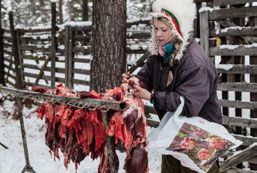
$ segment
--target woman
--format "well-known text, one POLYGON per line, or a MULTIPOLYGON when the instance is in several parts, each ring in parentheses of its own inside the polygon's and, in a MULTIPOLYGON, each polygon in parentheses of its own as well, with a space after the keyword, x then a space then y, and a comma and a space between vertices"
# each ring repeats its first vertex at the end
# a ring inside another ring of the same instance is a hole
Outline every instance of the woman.
MULTIPOLYGON (((156 0, 153 5, 153 43, 151 47, 152 56, 149 57, 146 63, 136 76, 132 77, 128 74, 123 74, 123 82, 134 82, 134 95, 142 99, 150 100, 157 112, 160 120, 167 111, 171 112, 175 111, 180 103, 180 96, 185 97, 185 106, 183 111, 183 115, 188 116, 198 116, 206 119, 212 122, 221 123, 221 112, 217 97, 217 76, 215 68, 213 64, 209 59, 203 49, 195 42, 190 38, 190 34, 193 30, 193 24, 196 12, 193 0, 156 0)), ((195 172, 187 168, 181 166, 180 162, 171 156, 162 156, 162 173, 186 173, 195 172)), ((214 165, 209 171, 211 173, 218 172, 218 166, 214 165)))

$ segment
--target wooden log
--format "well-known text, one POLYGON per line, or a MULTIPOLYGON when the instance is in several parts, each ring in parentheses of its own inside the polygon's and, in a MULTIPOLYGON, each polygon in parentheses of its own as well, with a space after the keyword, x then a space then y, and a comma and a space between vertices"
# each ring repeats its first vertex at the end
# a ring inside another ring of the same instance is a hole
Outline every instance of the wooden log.
MULTIPOLYGON (((17 31, 14 27, 13 14, 12 12, 9 12, 9 16, 11 35, 12 37, 13 49, 15 64, 16 83, 16 88, 19 89, 23 89, 24 87, 23 76, 21 66, 19 48, 18 44, 17 31)), ((31 166, 30 165, 29 158, 28 147, 26 137, 26 133, 24 123, 23 115, 22 113, 23 107, 21 98, 16 98, 16 101, 18 109, 17 111, 18 117, 20 121, 20 125, 22 138, 23 147, 24 151, 25 159, 26 164, 22 172, 29 172, 33 173, 35 172, 31 166)))
POLYGON ((257 16, 256 10, 257 12, 257 7, 246 7, 244 8, 233 8, 223 9, 213 10, 209 15, 209 20, 218 20, 232 18, 240 18, 249 17, 253 17, 257 16))

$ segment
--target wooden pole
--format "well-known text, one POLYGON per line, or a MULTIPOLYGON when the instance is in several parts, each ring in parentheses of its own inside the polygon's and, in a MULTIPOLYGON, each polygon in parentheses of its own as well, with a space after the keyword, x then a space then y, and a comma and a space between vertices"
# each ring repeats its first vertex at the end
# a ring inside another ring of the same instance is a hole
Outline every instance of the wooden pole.
MULTIPOLYGON (((107 139, 105 147, 104 146, 105 153, 109 153, 106 155, 108 155, 108 159, 110 168, 110 173, 117 173, 118 171, 119 166, 119 162, 115 162, 116 158, 115 157, 116 153, 115 155, 115 147, 114 138, 112 137, 107 137, 107 139)), ((101 111, 102 115, 103 122, 104 126, 104 130, 106 131, 108 127, 109 123, 110 119, 109 121, 108 112, 106 111, 101 111)))
POLYGON ((51 4, 51 12, 52 16, 51 27, 52 28, 51 33, 51 54, 50 52, 51 60, 51 87, 54 88, 55 86, 55 75, 56 59, 56 51, 57 47, 56 34, 56 28, 57 30, 56 21, 56 4, 57 3, 53 2, 51 4))
MULTIPOLYGON (((21 65, 19 54, 19 49, 17 37, 17 33, 14 27, 13 14, 12 12, 9 12, 9 16, 10 26, 13 48, 13 54, 15 62, 16 83, 16 87, 19 89, 21 89, 24 87, 23 82, 23 78, 22 74, 21 65)), ((22 173, 28 172, 35 173, 35 172, 31 166, 29 160, 28 146, 27 145, 26 134, 23 117, 22 110, 23 110, 22 99, 20 98, 16 98, 18 109, 18 114, 20 122, 21 132, 23 144, 25 158, 26 164, 23 170, 22 169, 22 173)))
POLYGON ((2 21, 2 0, 0 0, 0 84, 5 85, 5 81, 4 78, 5 74, 4 67, 4 53, 3 36, 2 21))
POLYGON ((63 5, 63 0, 59 0, 59 3, 58 7, 59 11, 60 23, 61 25, 63 22, 63 7, 62 9, 63 5))
POLYGON ((71 26, 66 26, 66 32, 65 49, 65 83, 66 87, 71 88, 73 88, 73 84, 74 64, 74 54, 73 50, 74 42, 74 32, 72 30, 71 26))
POLYGON ((204 11, 200 13, 200 41, 201 45, 204 49, 208 57, 209 57, 209 13, 208 11, 204 11))
POLYGON ((88 16, 89 11, 88 4, 88 0, 82 0, 82 20, 84 21, 88 21, 89 19, 89 14, 88 16))

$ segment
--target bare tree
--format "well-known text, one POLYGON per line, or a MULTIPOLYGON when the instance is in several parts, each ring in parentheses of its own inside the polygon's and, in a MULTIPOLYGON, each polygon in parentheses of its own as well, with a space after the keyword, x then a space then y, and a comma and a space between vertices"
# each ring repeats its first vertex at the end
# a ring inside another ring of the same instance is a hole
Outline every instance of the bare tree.
POLYGON ((93 0, 93 36, 92 49, 93 59, 91 63, 91 70, 90 87, 95 90, 99 92, 103 92, 107 88, 112 88, 121 84, 121 73, 125 72, 126 66, 126 51, 125 53, 126 45, 126 0, 113 0, 109 1, 103 0, 93 0))

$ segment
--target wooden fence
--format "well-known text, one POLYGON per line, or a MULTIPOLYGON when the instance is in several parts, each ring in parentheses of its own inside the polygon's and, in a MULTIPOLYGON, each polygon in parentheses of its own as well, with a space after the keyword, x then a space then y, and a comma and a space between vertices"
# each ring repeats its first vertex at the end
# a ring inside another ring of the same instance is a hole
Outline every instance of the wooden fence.
MULTIPOLYGON (((243 149, 257 142, 257 122, 255 118, 257 118, 257 89, 256 91, 257 83, 256 77, 257 67, 257 38, 257 24, 256 20, 257 14, 257 6, 252 6, 252 2, 257 2, 252 0, 213 0, 212 3, 214 9, 208 10, 202 10, 200 14, 200 22, 201 44, 214 62, 216 63, 218 73, 220 78, 220 82, 218 86, 218 92, 223 115, 223 125, 229 126, 236 138, 243 141, 243 149)), ((234 166, 245 161, 249 161, 249 159, 243 160, 242 155, 241 157, 236 159, 241 162, 235 162, 234 166)), ((256 165, 250 163, 249 167, 252 172, 257 169, 256 165)), ((238 169, 243 165, 237 165, 238 169)), ((253 153, 253 157, 257 157, 253 153)), ((240 172, 241 170, 236 170, 240 172)))

